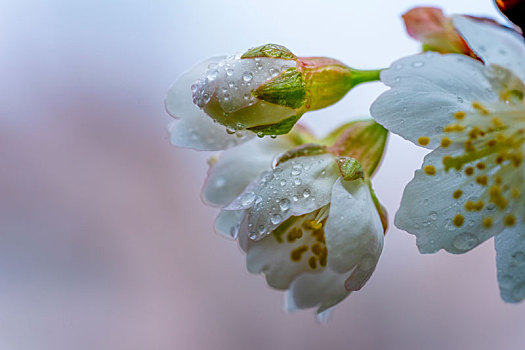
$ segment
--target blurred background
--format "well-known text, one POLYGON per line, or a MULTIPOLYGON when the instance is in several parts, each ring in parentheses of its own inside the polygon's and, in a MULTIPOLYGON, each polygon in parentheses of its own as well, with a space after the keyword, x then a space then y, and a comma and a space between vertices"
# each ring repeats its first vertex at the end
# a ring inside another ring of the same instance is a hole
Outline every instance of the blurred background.
MULTIPOLYGON (((300 56, 321 55, 337 58, 356 68, 384 68, 396 59, 419 51, 419 46, 406 35, 399 15, 419 3, 411 0, 237 1, 172 1, 104 0, 2 1, 0 12, 0 349, 159 349, 303 349, 524 349, 525 306, 504 304, 499 297, 492 239, 466 255, 456 256, 444 252, 423 256, 418 253, 413 236, 394 228, 392 221, 404 187, 421 163, 425 152, 396 136, 391 136, 385 159, 373 182, 378 195, 389 211, 391 222, 378 268, 366 286, 339 305, 331 322, 325 326, 316 325, 311 311, 287 314, 282 311, 282 293, 266 287, 263 277, 246 273, 244 257, 234 242, 212 233, 216 210, 204 206, 199 197, 209 154, 170 147, 166 126, 171 118, 164 112, 163 99, 170 84, 193 63, 213 54, 239 52, 267 42, 281 43, 300 56)), ((377 83, 357 87, 339 105, 308 114, 302 119, 321 134, 350 119, 367 116, 370 103, 385 88, 377 83)), ((466 13, 491 16, 503 21, 490 0, 443 0, 433 2, 449 13, 466 13)))

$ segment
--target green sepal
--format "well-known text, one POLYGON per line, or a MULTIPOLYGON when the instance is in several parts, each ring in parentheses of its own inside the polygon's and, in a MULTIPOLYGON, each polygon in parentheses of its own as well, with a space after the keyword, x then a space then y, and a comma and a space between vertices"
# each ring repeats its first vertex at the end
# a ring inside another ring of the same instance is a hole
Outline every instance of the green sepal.
POLYGON ((275 159, 273 166, 275 167, 282 163, 295 158, 305 156, 312 156, 327 153, 326 147, 315 143, 311 143, 309 144, 305 144, 294 148, 287 151, 275 159))
POLYGON ((347 124, 345 128, 339 128, 337 131, 337 138, 334 144, 329 148, 330 152, 337 156, 350 157, 359 160, 367 176, 371 176, 377 167, 382 157, 386 143, 388 131, 382 126, 371 119, 362 121, 354 122, 347 124))
POLYGON ((306 92, 304 81, 301 73, 294 66, 286 70, 278 76, 267 83, 263 84, 253 92, 254 96, 259 99, 270 103, 279 105, 290 108, 297 109, 304 105, 306 92))
POLYGON ((336 162, 339 168, 340 173, 345 181, 352 181, 358 179, 364 179, 365 177, 364 171, 359 161, 353 158, 341 156, 336 158, 336 162))
POLYGON ((255 133, 261 137, 267 135, 280 135, 287 134, 295 125, 302 115, 302 113, 293 116, 285 119, 279 123, 257 126, 248 128, 246 129, 255 133))
POLYGON ((297 58, 290 50, 283 46, 275 44, 267 44, 249 50, 242 55, 241 59, 261 57, 289 59, 293 60, 297 58))

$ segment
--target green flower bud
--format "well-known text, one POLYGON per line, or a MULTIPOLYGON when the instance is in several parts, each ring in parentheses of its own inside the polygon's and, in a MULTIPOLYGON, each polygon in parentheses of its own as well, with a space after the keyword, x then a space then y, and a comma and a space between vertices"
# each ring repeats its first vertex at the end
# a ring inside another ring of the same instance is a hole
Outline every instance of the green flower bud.
POLYGON ((362 82, 379 80, 379 71, 359 71, 348 67, 336 60, 319 57, 298 58, 284 46, 269 44, 254 48, 239 56, 230 57, 210 64, 207 71, 192 87, 193 102, 214 120, 232 130, 249 130, 260 135, 276 135, 288 133, 305 112, 326 107, 338 101, 354 86, 362 82))

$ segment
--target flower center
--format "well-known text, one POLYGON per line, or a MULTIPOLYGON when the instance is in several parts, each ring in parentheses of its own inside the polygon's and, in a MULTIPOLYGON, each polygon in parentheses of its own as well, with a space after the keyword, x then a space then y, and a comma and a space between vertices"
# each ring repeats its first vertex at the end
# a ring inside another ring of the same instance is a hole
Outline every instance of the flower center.
POLYGON ((290 260, 295 263, 306 262, 310 269, 316 270, 319 267, 325 267, 327 263, 328 251, 326 247, 324 228, 328 214, 329 204, 311 213, 300 216, 293 216, 284 222, 272 232, 272 236, 276 239, 278 243, 289 245, 290 251, 290 260))

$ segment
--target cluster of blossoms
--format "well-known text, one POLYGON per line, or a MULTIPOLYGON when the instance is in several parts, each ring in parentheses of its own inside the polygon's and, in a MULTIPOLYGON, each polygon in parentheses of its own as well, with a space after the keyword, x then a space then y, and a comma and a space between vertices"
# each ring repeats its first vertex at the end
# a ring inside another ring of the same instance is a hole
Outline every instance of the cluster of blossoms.
MULTIPOLYGON (((286 291, 287 310, 315 308, 320 315, 365 285, 378 263, 387 226, 386 212, 372 190, 371 179, 383 155, 388 130, 432 151, 426 156, 422 167, 405 189, 395 221, 397 227, 415 235, 420 253, 434 253, 441 249, 457 254, 466 252, 495 235, 499 281, 502 298, 510 303, 525 300, 525 204, 523 191, 525 138, 525 43, 520 33, 488 19, 463 16, 446 17, 441 10, 434 8, 415 8, 403 16, 409 35, 423 43, 423 53, 398 60, 385 70, 356 70, 334 59, 322 57, 298 57, 285 47, 270 44, 254 48, 241 55, 213 57, 197 65, 180 77, 169 91, 166 101, 167 111, 178 120, 170 126, 172 144, 177 146, 209 151, 222 150, 220 154, 210 158, 208 175, 202 190, 202 197, 206 204, 221 209, 215 223, 216 231, 237 240, 245 253, 248 271, 262 273, 271 287, 286 291), (327 107, 337 102, 359 83, 380 80, 391 88, 376 99, 371 108, 372 119, 347 123, 320 140, 297 122, 304 113, 327 107)), ((502 9, 505 1, 497 1, 502 9)))

